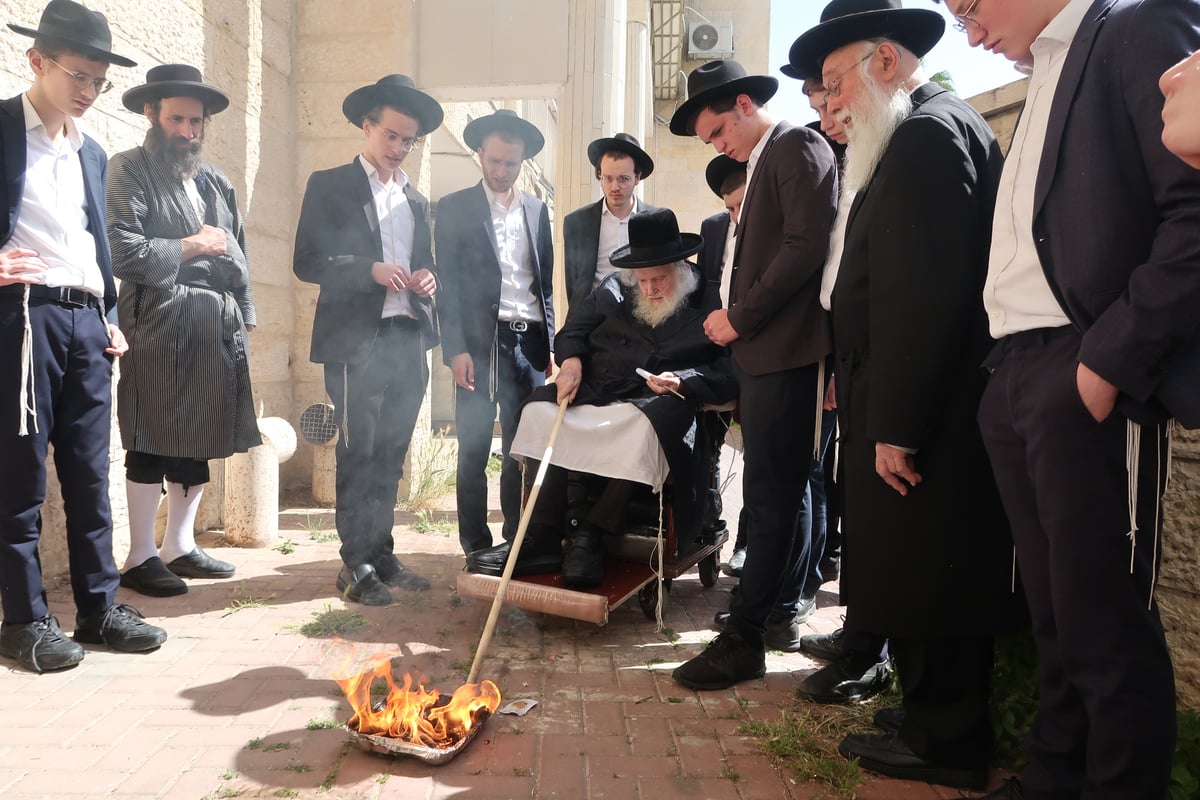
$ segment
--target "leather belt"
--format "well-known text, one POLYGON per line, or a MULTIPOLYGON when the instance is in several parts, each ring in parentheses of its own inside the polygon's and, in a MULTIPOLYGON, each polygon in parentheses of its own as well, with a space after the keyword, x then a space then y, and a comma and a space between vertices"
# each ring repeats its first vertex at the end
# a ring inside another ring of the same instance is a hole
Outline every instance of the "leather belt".
MULTIPOLYGON (((99 309, 99 299, 85 290, 67 287, 50 287, 34 284, 29 286, 30 297, 55 302, 68 307, 99 309)), ((18 295, 23 293, 25 286, 21 284, 10 284, 0 288, 0 293, 18 295)))
POLYGON ((538 330, 542 327, 542 323, 523 320, 499 320, 498 325, 501 329, 506 328, 514 332, 521 333, 538 330))

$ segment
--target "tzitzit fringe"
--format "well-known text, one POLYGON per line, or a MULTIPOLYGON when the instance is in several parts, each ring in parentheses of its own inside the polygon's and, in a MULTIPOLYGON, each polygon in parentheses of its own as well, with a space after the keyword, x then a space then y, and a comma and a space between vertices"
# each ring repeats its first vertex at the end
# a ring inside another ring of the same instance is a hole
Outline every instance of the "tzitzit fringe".
POLYGON ((655 609, 655 616, 656 632, 664 631, 663 612, 665 591, 664 570, 664 553, 665 545, 663 531, 663 498, 664 492, 661 487, 658 492, 658 524, 656 546, 657 565, 652 564, 651 568, 654 573, 657 584, 657 595, 655 609))
POLYGON ((29 306, 30 287, 28 283, 24 287, 22 303, 23 317, 23 333, 21 349, 21 378, 19 398, 19 420, 18 435, 24 437, 29 435, 28 418, 32 417, 34 433, 39 431, 37 417, 35 375, 33 367, 33 354, 32 331, 29 306))
MULTIPOLYGON (((1156 444, 1156 497, 1153 528, 1151 533, 1152 545, 1151 575, 1147 608, 1152 610, 1156 591, 1162 518, 1162 499, 1170 483, 1172 463, 1173 439, 1176 428, 1176 421, 1172 419, 1166 423, 1165 434, 1167 451, 1164 459, 1163 446, 1164 432, 1156 425, 1154 429, 1156 444)), ((1140 425, 1130 420, 1127 423, 1127 446, 1126 461, 1128 476, 1128 498, 1130 518, 1130 529, 1128 533, 1131 548, 1130 573, 1134 572, 1138 528, 1136 519, 1137 511, 1142 430, 1140 425)))

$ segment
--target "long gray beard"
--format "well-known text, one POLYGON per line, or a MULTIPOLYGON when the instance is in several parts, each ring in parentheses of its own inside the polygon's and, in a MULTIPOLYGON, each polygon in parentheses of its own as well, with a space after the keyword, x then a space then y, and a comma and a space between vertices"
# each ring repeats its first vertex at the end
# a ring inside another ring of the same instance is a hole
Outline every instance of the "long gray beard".
POLYGON ((845 156, 842 182, 843 194, 858 192, 870 181, 886 148, 899 125, 912 114, 913 105, 910 93, 901 87, 890 94, 869 74, 862 74, 864 90, 850 111, 851 124, 847 129, 849 143, 845 156))
POLYGON ((145 144, 146 149, 165 163, 170 170, 173 177, 182 180, 191 178, 198 174, 202 161, 201 149, 202 145, 202 138, 194 140, 190 149, 181 152, 178 148, 171 146, 163 129, 157 125, 153 125, 147 133, 145 144))
POLYGON ((670 295, 660 303, 654 303, 644 298, 639 291, 634 302, 633 314, 636 319, 652 328, 656 328, 674 316, 683 306, 691 294, 699 285, 696 273, 690 268, 679 271, 670 295))

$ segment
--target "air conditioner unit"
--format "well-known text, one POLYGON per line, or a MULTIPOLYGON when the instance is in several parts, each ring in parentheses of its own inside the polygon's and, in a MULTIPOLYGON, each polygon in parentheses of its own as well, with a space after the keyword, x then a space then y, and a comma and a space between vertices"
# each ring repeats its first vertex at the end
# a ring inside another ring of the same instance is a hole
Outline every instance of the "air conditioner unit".
POLYGON ((687 33, 687 52, 689 60, 705 60, 729 58, 734 55, 732 18, 728 15, 711 14, 708 19, 695 18, 689 22, 687 33))

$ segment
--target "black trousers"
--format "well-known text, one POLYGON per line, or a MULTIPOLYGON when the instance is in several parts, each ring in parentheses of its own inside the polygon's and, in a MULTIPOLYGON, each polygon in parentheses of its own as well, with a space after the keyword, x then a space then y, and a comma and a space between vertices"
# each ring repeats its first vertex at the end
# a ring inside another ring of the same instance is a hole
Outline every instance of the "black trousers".
POLYGON ((51 300, 31 298, 29 306, 32 331, 33 375, 37 415, 35 431, 32 415, 27 416, 29 435, 18 436, 23 314, 20 294, 0 293, 0 500, 0 598, 6 623, 28 623, 48 613, 37 548, 42 526, 41 511, 46 491, 46 458, 49 444, 53 444, 66 517, 66 537, 73 595, 79 615, 100 614, 112 606, 120 577, 113 558, 108 474, 111 421, 111 359, 103 353, 109 342, 106 324, 95 307, 68 307, 51 300))
POLYGON ((743 502, 748 514, 747 556, 737 594, 730 600, 731 622, 749 642, 762 645, 766 621, 785 590, 795 594, 807 573, 811 554, 808 485, 815 430, 817 365, 754 376, 736 368, 739 385, 739 413, 744 445, 743 502))
POLYGON ((1173 671, 1152 591, 1159 557, 1160 508, 1168 444, 1162 427, 1140 426, 1136 498, 1136 536, 1131 539, 1129 474, 1126 454, 1131 430, 1118 411, 1098 424, 1082 404, 1075 381, 1081 337, 1072 327, 1010 334, 997 345, 987 364, 993 370, 980 407, 980 424, 1013 535, 1040 660, 1038 713, 1029 740, 1029 764, 1023 777, 1026 796, 1035 800, 1164 798, 1170 774, 1175 738, 1175 699, 1173 671))
POLYGON ((404 475, 404 463, 429 377, 418 321, 403 317, 381 319, 378 335, 365 361, 357 364, 326 363, 325 368, 326 389, 335 407, 335 418, 340 431, 336 447, 336 525, 341 543, 340 554, 345 565, 352 568, 389 559, 395 546, 392 534, 399 481, 404 475))

